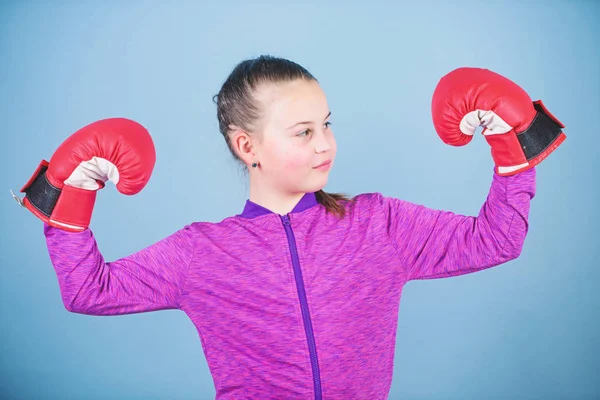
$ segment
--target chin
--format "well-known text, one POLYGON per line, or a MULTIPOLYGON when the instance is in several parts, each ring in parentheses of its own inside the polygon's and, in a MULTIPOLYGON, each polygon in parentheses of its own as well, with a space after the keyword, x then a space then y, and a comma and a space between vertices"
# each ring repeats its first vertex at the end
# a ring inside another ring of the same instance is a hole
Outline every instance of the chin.
POLYGON ((304 192, 308 193, 309 192, 316 192, 323 189, 326 185, 329 178, 325 177, 314 181, 309 183, 308 185, 304 185, 305 187, 303 191, 304 192))
POLYGON ((295 193, 311 193, 316 192, 323 189, 326 185, 328 181, 329 174, 327 173, 325 174, 319 174, 319 176, 311 175, 280 181, 282 187, 286 189, 287 191, 295 193))

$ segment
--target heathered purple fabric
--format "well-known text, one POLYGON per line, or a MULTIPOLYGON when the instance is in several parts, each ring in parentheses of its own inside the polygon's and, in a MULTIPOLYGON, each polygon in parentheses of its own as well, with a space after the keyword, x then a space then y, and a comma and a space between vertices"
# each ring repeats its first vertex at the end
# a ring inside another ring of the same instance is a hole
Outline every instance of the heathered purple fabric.
MULTIPOLYGON (((185 312, 196 326, 215 385, 217 399, 315 399, 315 381, 288 239, 280 216, 248 201, 243 213, 216 223, 194 222, 162 240, 130 256, 105 263, 91 231, 72 233, 45 226, 44 230, 51 259, 57 275, 64 305, 71 312, 94 315, 112 315, 145 312, 164 309, 179 309, 185 312)), ((519 256, 527 233, 530 201, 535 195, 535 168, 509 177, 494 176, 490 192, 477 217, 436 210, 376 193, 362 194, 346 205, 347 215, 343 221, 325 211, 312 193, 307 194, 290 214, 316 347, 320 385, 323 399, 387 399, 391 385, 399 306, 403 286, 410 280, 440 278, 470 273, 504 263, 519 256)))

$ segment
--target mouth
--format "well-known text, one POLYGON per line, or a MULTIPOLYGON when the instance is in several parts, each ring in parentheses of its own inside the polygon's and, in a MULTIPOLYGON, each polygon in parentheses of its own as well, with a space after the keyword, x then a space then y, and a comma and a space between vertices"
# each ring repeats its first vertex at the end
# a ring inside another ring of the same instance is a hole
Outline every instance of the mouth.
POLYGON ((322 163, 315 167, 313 168, 316 169, 325 169, 329 167, 332 161, 333 160, 326 160, 326 161, 322 163))

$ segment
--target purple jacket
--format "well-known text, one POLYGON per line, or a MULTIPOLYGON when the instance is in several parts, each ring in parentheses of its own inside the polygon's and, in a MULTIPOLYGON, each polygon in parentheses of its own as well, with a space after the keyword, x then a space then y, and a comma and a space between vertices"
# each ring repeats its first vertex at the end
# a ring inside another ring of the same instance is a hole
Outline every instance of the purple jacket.
POLYGON ((403 287, 409 280, 442 278, 471 273, 501 264, 519 256, 527 233, 530 201, 535 195, 535 168, 509 177, 494 176, 489 194, 477 217, 436 210, 377 193, 361 194, 345 205, 348 214, 342 220, 325 212, 313 193, 306 194, 290 214, 280 216, 248 200, 242 213, 216 223, 194 222, 160 241, 127 257, 106 263, 91 232, 71 233, 44 225, 50 257, 56 272, 64 305, 69 312, 93 315, 118 315, 172 309, 184 310, 196 327, 215 385, 217 399, 387 399, 391 387, 399 306, 403 287))

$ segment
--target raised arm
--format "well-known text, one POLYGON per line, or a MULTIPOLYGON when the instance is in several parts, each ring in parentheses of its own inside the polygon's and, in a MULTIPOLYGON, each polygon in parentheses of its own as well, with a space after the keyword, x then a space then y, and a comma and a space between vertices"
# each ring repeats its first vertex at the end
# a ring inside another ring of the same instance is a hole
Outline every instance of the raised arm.
POLYGON ((193 226, 188 226, 157 243, 130 256, 106 263, 89 228, 97 192, 110 180, 119 192, 128 195, 138 194, 149 181, 155 162, 155 148, 149 132, 137 122, 124 118, 108 118, 86 125, 68 137, 56 150, 49 161, 43 160, 21 191, 26 194, 23 200, 16 198, 20 203, 44 222, 44 231, 51 260, 56 271, 65 308, 73 312, 97 315, 108 315, 132 313, 178 307, 187 270, 193 256, 193 226))
POLYGON ((406 275, 406 280, 443 278, 470 273, 495 266, 518 257, 522 251, 528 230, 528 217, 531 199, 535 196, 535 167, 511 176, 500 176, 494 173, 493 180, 488 196, 477 216, 467 216, 441 210, 437 210, 391 197, 382 197, 381 201, 387 221, 387 234, 397 252, 406 275))
POLYGON ((483 135, 491 146, 491 153, 495 163, 493 180, 489 194, 477 217, 466 216, 427 207, 392 198, 382 198, 389 238, 397 250, 408 280, 446 277, 469 273, 497 265, 518 257, 522 250, 527 232, 530 203, 535 194, 535 168, 564 142, 566 137, 562 130, 565 126, 549 112, 541 101, 533 101, 521 87, 503 76, 487 69, 463 67, 455 69, 441 78, 433 93, 432 114, 435 130, 443 141, 454 146, 464 146, 472 140, 477 127, 483 127, 483 135))

